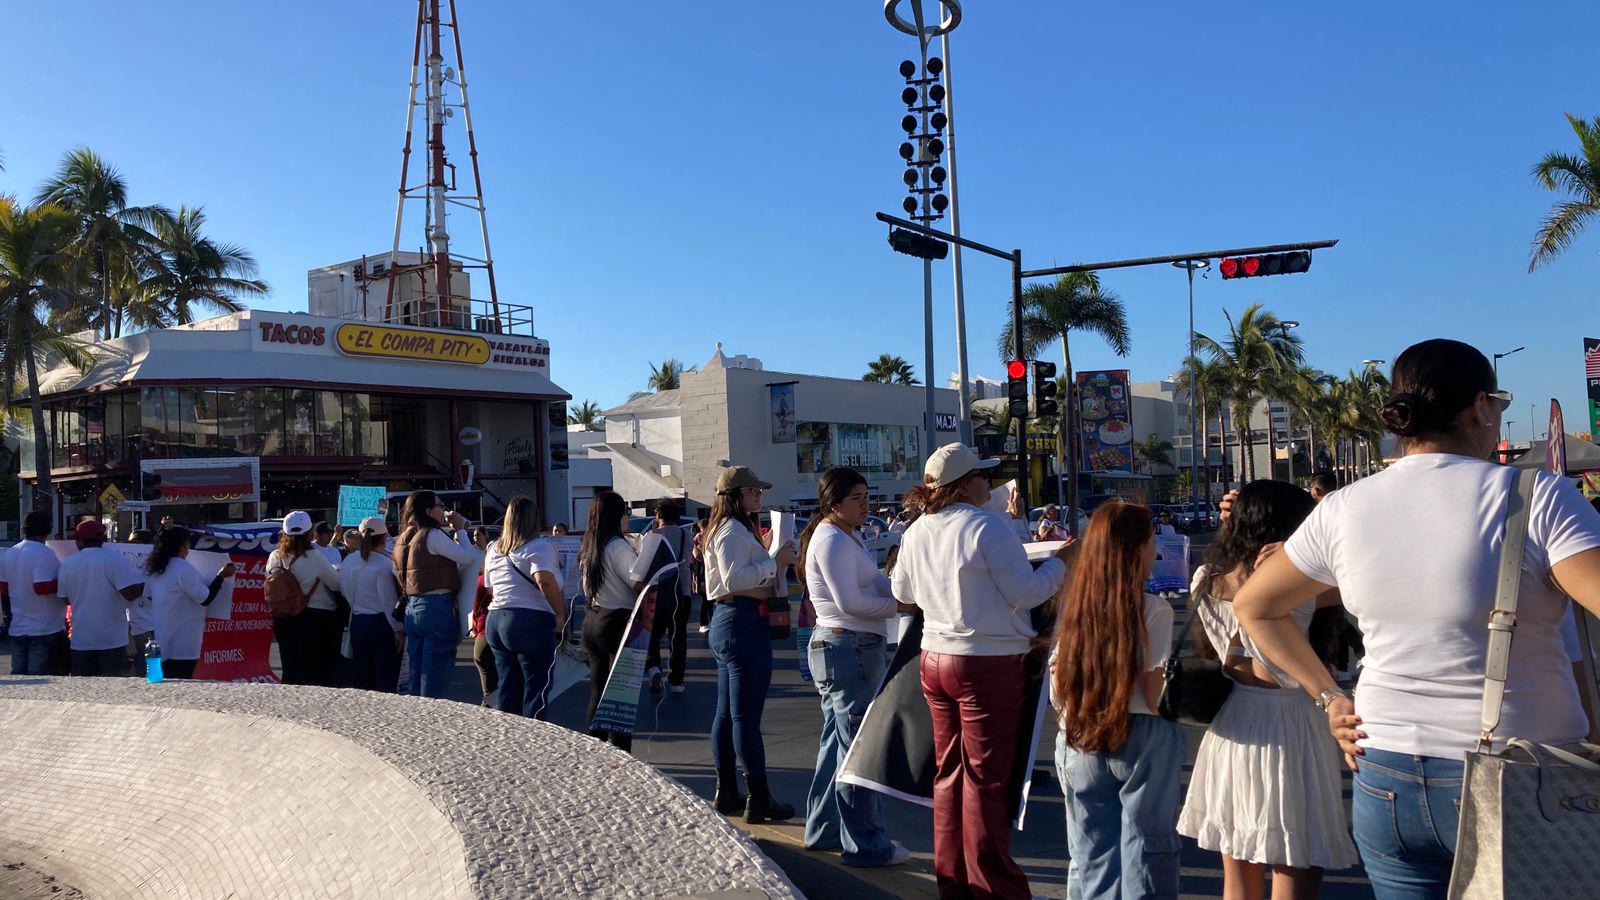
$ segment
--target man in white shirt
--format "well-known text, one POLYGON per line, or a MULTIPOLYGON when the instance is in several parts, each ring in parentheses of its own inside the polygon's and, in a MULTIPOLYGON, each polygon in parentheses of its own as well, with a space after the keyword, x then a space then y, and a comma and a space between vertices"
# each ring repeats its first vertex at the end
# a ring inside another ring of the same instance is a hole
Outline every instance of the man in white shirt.
POLYGON ((61 564, 58 576, 58 596, 72 608, 71 665, 73 675, 121 677, 126 674, 129 604, 139 600, 143 592, 144 576, 118 552, 105 547, 106 529, 99 521, 87 520, 75 527, 74 536, 79 549, 61 564))
POLYGON ((334 528, 325 521, 318 521, 315 527, 314 536, 315 549, 336 567, 343 561, 343 554, 339 548, 332 545, 332 539, 334 535, 334 528))
POLYGON ((65 607, 57 595, 57 578, 61 562, 45 543, 51 531, 51 514, 45 510, 33 510, 24 517, 23 526, 24 539, 0 556, 0 599, 5 600, 12 647, 12 675, 46 675, 51 673, 52 663, 59 655, 58 647, 65 630, 65 607))

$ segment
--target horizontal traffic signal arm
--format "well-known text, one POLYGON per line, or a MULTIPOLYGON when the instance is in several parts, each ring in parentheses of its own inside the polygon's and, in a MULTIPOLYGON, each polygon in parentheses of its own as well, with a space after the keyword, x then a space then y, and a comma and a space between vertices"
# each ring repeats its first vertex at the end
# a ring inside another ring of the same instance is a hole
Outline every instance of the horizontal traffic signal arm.
POLYGON ((1311 252, 1302 250, 1287 253, 1232 257, 1224 257, 1218 265, 1223 279, 1229 279, 1300 273, 1307 271, 1311 263, 1311 252))

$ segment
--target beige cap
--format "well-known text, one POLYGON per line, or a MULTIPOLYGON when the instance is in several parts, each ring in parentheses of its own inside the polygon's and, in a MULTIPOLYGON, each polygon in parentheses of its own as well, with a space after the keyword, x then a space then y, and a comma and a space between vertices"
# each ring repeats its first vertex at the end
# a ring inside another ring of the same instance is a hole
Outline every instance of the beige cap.
POLYGON ((725 469, 720 473, 716 488, 718 493, 728 493, 740 488, 756 488, 769 491, 773 485, 760 480, 753 470, 744 466, 734 466, 725 469))
POLYGON ((1001 461, 993 459, 984 460, 971 448, 958 443, 943 445, 934 451, 925 465, 924 473, 933 485, 941 487, 955 483, 975 471, 990 469, 999 465, 1001 461))
POLYGON ((387 535, 388 532, 385 520, 379 517, 366 517, 360 522, 359 530, 365 534, 374 535, 387 535))

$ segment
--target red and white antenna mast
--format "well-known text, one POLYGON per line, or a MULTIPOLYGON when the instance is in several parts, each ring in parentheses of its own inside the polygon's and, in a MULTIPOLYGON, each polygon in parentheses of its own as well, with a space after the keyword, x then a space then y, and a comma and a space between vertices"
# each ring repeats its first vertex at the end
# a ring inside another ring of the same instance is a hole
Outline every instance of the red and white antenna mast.
POLYGON ((395 321, 396 283, 402 275, 419 274, 424 287, 417 313, 399 316, 406 324, 461 327, 460 318, 471 328, 471 298, 452 292, 451 268, 484 268, 488 278, 492 316, 498 322, 500 313, 476 146, 468 97, 455 0, 448 0, 449 21, 442 21, 440 0, 419 0, 393 243, 387 268, 386 321, 395 321), (444 137, 445 123, 459 107, 464 119, 473 177, 473 194, 456 193, 455 167, 447 158, 444 137), (406 200, 425 200, 427 250, 420 264, 401 266, 398 260, 406 200), (484 248, 482 259, 452 252, 446 210, 453 204, 476 211, 484 248), (418 106, 424 107, 427 127, 428 177, 425 183, 407 185, 415 115, 418 106), (451 31, 454 66, 446 65, 442 30, 451 31), (418 104, 419 63, 425 63, 425 102, 418 104), (459 102, 451 102, 446 93, 452 86, 459 95, 459 102), (421 56, 426 31, 427 59, 421 56))

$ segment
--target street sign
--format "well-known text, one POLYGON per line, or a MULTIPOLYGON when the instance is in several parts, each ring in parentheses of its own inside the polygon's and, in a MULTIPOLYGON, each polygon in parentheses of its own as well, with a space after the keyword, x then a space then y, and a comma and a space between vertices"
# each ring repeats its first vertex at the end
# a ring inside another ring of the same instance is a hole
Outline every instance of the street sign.
POLYGON ((141 501, 125 500, 119 504, 117 511, 131 513, 137 512, 146 513, 150 511, 152 507, 152 501, 141 501))
POLYGON ((106 514, 115 515, 120 505, 126 501, 126 497, 115 484, 110 484, 99 496, 99 503, 106 514))

